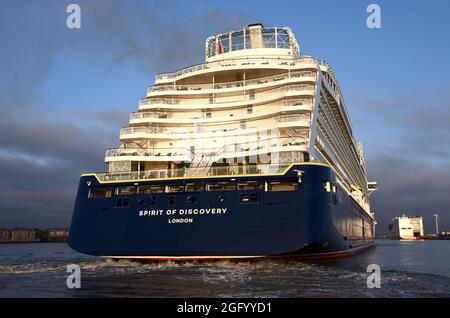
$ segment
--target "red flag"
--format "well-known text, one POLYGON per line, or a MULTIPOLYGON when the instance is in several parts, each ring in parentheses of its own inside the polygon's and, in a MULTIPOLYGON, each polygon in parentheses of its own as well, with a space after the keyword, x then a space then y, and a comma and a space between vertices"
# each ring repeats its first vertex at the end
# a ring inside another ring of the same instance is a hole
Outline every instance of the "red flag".
POLYGON ((221 54, 222 52, 222 46, 221 41, 219 38, 218 49, 218 54, 221 54))

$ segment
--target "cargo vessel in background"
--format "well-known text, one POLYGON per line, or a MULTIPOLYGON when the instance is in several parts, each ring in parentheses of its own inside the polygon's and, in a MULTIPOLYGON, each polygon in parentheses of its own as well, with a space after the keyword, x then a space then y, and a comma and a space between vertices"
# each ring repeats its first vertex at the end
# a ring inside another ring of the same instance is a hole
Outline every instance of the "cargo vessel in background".
POLYGON ((409 216, 403 215, 392 218, 392 223, 388 225, 389 233, 388 237, 392 239, 413 240, 420 239, 424 238, 424 229, 422 216, 409 216))
POLYGON ((291 29, 286 27, 265 28, 259 23, 241 29, 209 37, 205 46, 206 61, 202 64, 189 67, 176 72, 157 75, 153 86, 148 88, 146 97, 139 102, 139 111, 130 115, 129 126, 120 130, 121 147, 106 151, 107 173, 84 173, 80 179, 69 236, 69 245, 78 252, 112 258, 151 260, 255 259, 268 257, 329 258, 348 256, 370 247, 374 243, 375 220, 370 208, 369 194, 376 189, 376 182, 368 182, 362 147, 353 136, 352 125, 342 93, 332 69, 324 60, 300 54, 300 48, 291 29))

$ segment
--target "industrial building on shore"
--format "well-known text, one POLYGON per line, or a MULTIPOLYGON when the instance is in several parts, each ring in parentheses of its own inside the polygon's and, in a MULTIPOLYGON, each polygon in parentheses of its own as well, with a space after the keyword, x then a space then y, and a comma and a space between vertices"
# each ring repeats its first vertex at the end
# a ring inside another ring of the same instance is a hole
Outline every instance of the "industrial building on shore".
POLYGON ((52 229, 42 230, 30 228, 21 228, 16 228, 8 229, 4 228, 0 228, 0 243, 27 243, 50 242, 66 242, 68 237, 68 229, 52 229))

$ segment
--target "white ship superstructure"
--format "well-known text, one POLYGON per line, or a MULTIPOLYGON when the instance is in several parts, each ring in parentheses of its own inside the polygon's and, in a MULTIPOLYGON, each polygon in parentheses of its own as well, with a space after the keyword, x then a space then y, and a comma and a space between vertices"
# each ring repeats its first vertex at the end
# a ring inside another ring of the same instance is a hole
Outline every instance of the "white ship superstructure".
POLYGON ((392 222, 389 226, 390 238, 397 239, 405 239, 409 240, 416 239, 424 235, 423 220, 421 216, 415 216, 411 217, 409 216, 403 215, 398 217, 393 218, 392 222))
POLYGON ((148 88, 146 97, 139 102, 139 111, 130 115, 129 125, 120 131, 121 148, 106 151, 105 162, 109 164, 109 172, 101 176, 109 180, 218 175, 267 174, 281 171, 296 162, 324 162, 333 169, 343 189, 357 201, 366 212, 370 214, 369 195, 376 187, 376 183, 368 183, 362 148, 354 139, 347 109, 334 73, 325 61, 313 57, 301 55, 299 46, 290 28, 265 28, 258 23, 242 29, 221 34, 208 38, 205 47, 206 59, 205 63, 170 73, 157 75, 153 86, 148 88))

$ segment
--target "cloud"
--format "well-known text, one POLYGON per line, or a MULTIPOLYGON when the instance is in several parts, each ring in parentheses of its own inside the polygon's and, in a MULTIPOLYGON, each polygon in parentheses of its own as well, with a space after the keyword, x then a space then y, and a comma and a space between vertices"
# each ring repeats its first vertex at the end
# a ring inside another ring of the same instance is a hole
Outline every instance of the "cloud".
POLYGON ((439 209, 443 227, 450 228, 450 158, 450 125, 450 94, 444 86, 438 89, 424 92, 416 91, 406 95, 388 96, 353 96, 348 99, 352 107, 350 111, 355 114, 354 121, 356 129, 364 126, 362 139, 365 147, 367 167, 370 178, 379 182, 379 191, 372 194, 371 198, 373 209, 379 222, 378 231, 382 233, 387 231, 387 225, 393 217, 403 213, 423 215, 427 232, 434 232, 433 214, 439 209))
POLYGON ((84 107, 71 108, 64 105, 64 98, 58 110, 59 117, 52 121, 46 118, 51 111, 46 105, 41 88, 50 75, 61 56, 69 56, 95 68, 95 64, 106 63, 112 68, 133 66, 137 71, 152 75, 203 62, 204 52, 204 41, 208 35, 234 28, 239 29, 251 20, 247 14, 233 11, 227 12, 216 9, 207 10, 200 14, 187 15, 183 8, 191 5, 181 1, 162 2, 154 1, 83 0, 77 1, 81 8, 82 27, 78 30, 69 30, 66 26, 66 6, 72 1, 59 1, 44 0, 37 2, 10 1, 3 4, 0 13, 0 37, 2 41, 0 52, 0 188, 0 226, 69 226, 79 176, 81 172, 105 170, 103 159, 105 150, 118 144, 118 130, 128 123, 128 113, 119 109, 97 110, 84 107))
POLYGON ((375 213, 379 226, 377 231, 381 233, 387 233, 387 226, 393 217, 403 214, 412 215, 422 215, 424 219, 425 229, 427 233, 434 232, 434 223, 433 214, 440 210, 441 221, 443 226, 450 229, 450 164, 432 165, 421 162, 420 157, 411 157, 405 156, 396 152, 378 152, 366 159, 370 178, 378 181, 379 185, 379 190, 372 194, 372 209, 375 213))
MULTIPOLYGON (((65 25, 67 14, 65 10, 70 1, 53 1, 28 2, 12 1, 3 4, 0 13, 0 36, 2 43, 0 50, 0 181, 0 226, 68 226, 70 219, 80 172, 104 169, 103 158, 105 149, 118 145, 118 129, 128 122, 128 113, 117 108, 106 111, 67 106, 61 101, 58 121, 45 119, 48 112, 41 87, 52 72, 58 57, 67 55, 95 68, 96 64, 105 63, 111 68, 130 67, 149 76, 203 62, 205 40, 207 36, 243 27, 249 23, 260 22, 249 13, 231 9, 227 10, 212 8, 198 13, 194 10, 184 10, 192 4, 180 1, 156 2, 105 0, 77 1, 82 11, 82 29, 69 31, 65 25)), ((449 182, 450 98, 448 87, 440 87, 435 91, 413 92, 408 95, 388 96, 346 96, 354 125, 365 145, 367 166, 371 179, 378 180, 380 190, 372 195, 373 209, 380 223, 379 231, 383 231, 392 216, 402 213, 424 214, 429 232, 431 214, 440 207, 442 222, 450 226, 449 182)))

